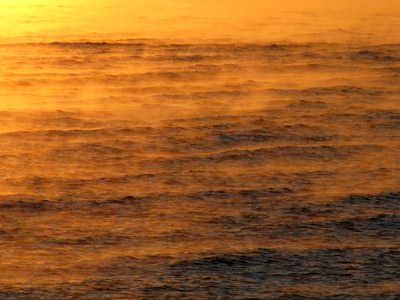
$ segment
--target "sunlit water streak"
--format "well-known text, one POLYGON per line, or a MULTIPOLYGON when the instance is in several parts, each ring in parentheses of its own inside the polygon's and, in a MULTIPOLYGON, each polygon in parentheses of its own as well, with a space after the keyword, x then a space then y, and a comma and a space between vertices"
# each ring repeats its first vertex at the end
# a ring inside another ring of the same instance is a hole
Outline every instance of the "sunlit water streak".
POLYGON ((178 40, 165 39, 105 38, 98 42, 81 41, 29 43, 0 45, 0 163, 0 299, 397 299, 400 295, 398 280, 400 267, 400 157, 399 147, 400 113, 399 102, 400 44, 372 42, 350 32, 339 30, 330 33, 338 43, 314 42, 309 34, 306 42, 251 42, 240 39, 178 40))

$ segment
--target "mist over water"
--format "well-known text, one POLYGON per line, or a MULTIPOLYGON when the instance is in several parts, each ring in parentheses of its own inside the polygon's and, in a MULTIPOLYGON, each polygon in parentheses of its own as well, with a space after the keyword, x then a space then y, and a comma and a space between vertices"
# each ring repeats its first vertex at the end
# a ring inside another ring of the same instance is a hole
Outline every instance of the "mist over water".
POLYGON ((315 1, 262 4, 251 0, 246 7, 235 1, 205 1, 202 5, 182 1, 124 4, 111 1, 73 1, 61 3, 4 0, 0 9, 0 299, 396 299, 400 297, 400 143, 400 48, 397 4, 389 1, 382 3, 325 4, 315 1))
POLYGON ((232 39, 236 42, 305 42, 309 41, 338 42, 359 42, 386 43, 399 42, 399 28, 400 5, 397 0, 369 1, 354 0, 350 2, 346 0, 327 1, 313 0, 249 0, 245 2, 237 0, 205 0, 201 1, 161 0, 145 1, 141 0, 125 1, 103 0, 94 1, 90 0, 1 0, 0 5, 0 43, 27 42, 43 42, 87 40, 98 41, 135 38, 170 40, 183 43, 192 43, 198 41, 223 40, 232 39))

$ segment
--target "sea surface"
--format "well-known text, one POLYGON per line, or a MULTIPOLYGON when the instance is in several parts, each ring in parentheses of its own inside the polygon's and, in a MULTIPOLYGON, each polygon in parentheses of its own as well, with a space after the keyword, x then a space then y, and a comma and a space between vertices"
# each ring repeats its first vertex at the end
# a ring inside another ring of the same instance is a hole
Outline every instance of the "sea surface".
POLYGON ((400 299, 400 43, 370 38, 342 29, 326 31, 327 42, 322 36, 282 41, 248 41, 232 37, 228 39, 110 38, 80 40, 2 43, 0 47, 0 299, 39 300, 218 299, 400 299))

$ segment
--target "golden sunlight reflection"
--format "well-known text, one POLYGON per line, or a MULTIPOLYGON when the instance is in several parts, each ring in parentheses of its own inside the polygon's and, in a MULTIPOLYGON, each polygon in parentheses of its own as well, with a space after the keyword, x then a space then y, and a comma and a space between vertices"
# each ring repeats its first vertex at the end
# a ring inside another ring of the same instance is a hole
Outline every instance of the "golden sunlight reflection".
MULTIPOLYGON (((62 40, 81 38, 103 39, 121 37, 144 37, 181 39, 187 37, 194 39, 213 38, 239 38, 247 40, 278 40, 293 39, 299 34, 320 34, 324 31, 340 29, 345 30, 354 30, 360 33, 373 33, 375 38, 384 30, 388 30, 386 19, 399 17, 400 7, 399 1, 337 1, 331 2, 315 0, 300 1, 286 0, 280 1, 274 0, 264 1, 256 0, 242 1, 212 0, 198 1, 166 0, 145 1, 79 0, 41 1, 25 0, 6 1, 2 0, 0 4, 0 37, 3 41, 36 41, 53 39, 62 40)), ((390 38, 396 37, 399 29, 391 28, 390 38)))
POLYGON ((400 5, 398 1, 236 0, 156 0, 152 1, 82 0, 0 0, 0 299, 76 300, 153 299, 323 299, 395 299, 400 293, 400 286, 395 284, 400 256, 400 103, 400 5))

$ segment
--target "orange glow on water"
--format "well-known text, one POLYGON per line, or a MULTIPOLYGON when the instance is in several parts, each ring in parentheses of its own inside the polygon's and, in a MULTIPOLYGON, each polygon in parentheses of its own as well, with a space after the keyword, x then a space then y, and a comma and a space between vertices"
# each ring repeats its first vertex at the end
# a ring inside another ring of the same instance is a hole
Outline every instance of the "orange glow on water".
MULTIPOLYGON (((400 4, 396 1, 325 1, 313 0, 301 1, 285 0, 281 1, 273 0, 266 1, 256 0, 242 1, 212 0, 198 1, 166 0, 144 1, 116 1, 108 0, 96 1, 62 0, 58 1, 42 0, 38 1, 28 0, 3 0, 0 4, 0 42, 17 41, 68 40, 79 38, 103 39, 121 37, 170 38, 178 40, 188 38, 196 39, 213 38, 239 38, 247 40, 263 40, 310 39, 310 34, 319 34, 323 31, 340 29, 374 33, 374 37, 387 29, 387 19, 397 17, 400 11, 400 4), (388 14, 384 16, 376 14, 388 14)), ((387 39, 395 37, 398 29, 392 27, 392 34, 387 39)))
POLYGON ((247 0, 0 0, 0 299, 128 299, 200 299, 269 298, 267 288, 275 288, 274 299, 290 299, 295 294, 316 299, 323 295, 342 298, 344 291, 354 296, 383 292, 399 294, 400 286, 394 284, 399 258, 400 214, 400 109, 399 105, 400 67, 400 1, 247 0))

